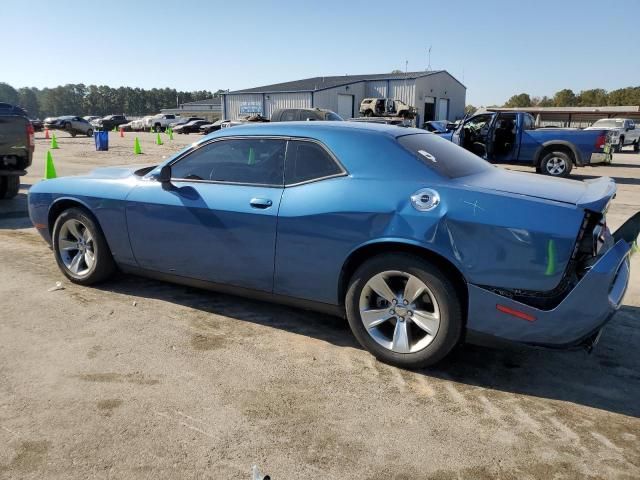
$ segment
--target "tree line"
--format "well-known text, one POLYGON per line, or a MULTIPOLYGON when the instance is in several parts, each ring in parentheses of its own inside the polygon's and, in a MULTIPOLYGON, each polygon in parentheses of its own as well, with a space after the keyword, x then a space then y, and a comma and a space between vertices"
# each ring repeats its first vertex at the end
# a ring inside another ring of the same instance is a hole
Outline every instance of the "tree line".
POLYGON ((17 89, 6 83, 0 82, 0 102, 6 102, 24 108, 32 118, 44 118, 49 116, 72 115, 82 116, 87 115, 127 114, 133 116, 140 116, 157 113, 163 108, 175 107, 177 102, 182 103, 207 99, 217 96, 224 91, 220 90, 214 93, 206 90, 187 92, 169 88, 159 88, 148 89, 125 87, 114 88, 104 85, 67 84, 51 88, 40 89, 33 87, 25 87, 17 89))
MULTIPOLYGON (((640 87, 628 87, 610 91, 601 88, 585 90, 576 93, 570 89, 563 89, 555 93, 552 97, 544 96, 540 97, 536 96, 532 96, 527 93, 521 93, 511 96, 502 107, 516 108, 537 107, 580 107, 615 106, 636 106, 640 105, 640 87)), ((465 113, 473 113, 478 109, 470 104, 465 109, 465 113)))

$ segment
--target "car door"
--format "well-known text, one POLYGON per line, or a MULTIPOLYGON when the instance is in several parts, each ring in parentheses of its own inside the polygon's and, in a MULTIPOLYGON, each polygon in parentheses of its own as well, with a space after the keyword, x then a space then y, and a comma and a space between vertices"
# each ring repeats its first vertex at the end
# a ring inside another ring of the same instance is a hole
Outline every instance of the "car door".
POLYGON ((283 175, 286 140, 278 138, 246 137, 241 138, 215 139, 183 154, 171 164, 171 183, 163 184, 155 180, 141 181, 127 198, 126 214, 132 250, 139 266, 143 269, 270 292, 273 287, 273 278, 277 215, 283 190, 283 175))

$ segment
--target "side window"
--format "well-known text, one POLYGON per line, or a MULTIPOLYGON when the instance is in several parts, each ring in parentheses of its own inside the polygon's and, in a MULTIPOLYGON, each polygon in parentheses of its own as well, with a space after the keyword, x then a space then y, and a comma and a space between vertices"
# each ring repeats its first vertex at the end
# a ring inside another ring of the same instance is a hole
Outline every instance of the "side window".
POLYGON ((283 186, 284 159, 286 150, 286 140, 254 138, 256 139, 234 139, 217 141, 199 148, 172 165, 172 178, 187 180, 201 180, 258 185, 283 186))
POLYGON ((296 111, 294 110, 286 110, 282 112, 280 120, 283 121, 293 121, 297 120, 296 115, 296 111))
POLYGON ((532 130, 535 128, 535 124, 534 120, 532 116, 526 113, 523 117, 523 130, 532 130))
POLYGON ((305 141, 290 141, 287 150, 287 155, 285 171, 285 184, 290 185, 335 175, 341 174, 342 170, 325 149, 316 143, 305 141))

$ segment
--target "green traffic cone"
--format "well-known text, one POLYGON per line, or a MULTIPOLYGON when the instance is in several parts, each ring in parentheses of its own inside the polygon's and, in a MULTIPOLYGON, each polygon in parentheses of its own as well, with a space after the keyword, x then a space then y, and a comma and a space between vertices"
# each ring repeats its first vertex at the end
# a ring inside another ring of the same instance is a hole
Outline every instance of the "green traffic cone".
POLYGON ((52 134, 51 143, 50 149, 57 149, 59 148, 55 134, 52 134))
POLYGON ((169 138, 172 142, 173 138, 173 130, 171 129, 169 129, 169 138))
POLYGON ((50 151, 48 149, 45 162, 45 168, 44 179, 52 179, 57 177, 57 175, 53 161, 52 155, 50 151))
POLYGON ((142 150, 140 145, 138 137, 135 137, 134 148, 134 154, 142 154, 142 150))
POLYGON ((160 133, 157 133, 156 142, 157 145, 163 145, 162 139, 161 138, 160 133))

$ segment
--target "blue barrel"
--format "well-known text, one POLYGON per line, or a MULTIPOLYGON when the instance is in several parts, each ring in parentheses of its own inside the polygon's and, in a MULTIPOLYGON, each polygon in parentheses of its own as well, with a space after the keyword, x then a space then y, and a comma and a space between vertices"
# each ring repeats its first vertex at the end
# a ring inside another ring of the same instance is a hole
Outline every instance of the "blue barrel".
POLYGON ((96 151, 108 151, 108 131, 94 131, 94 138, 96 147, 96 151))

